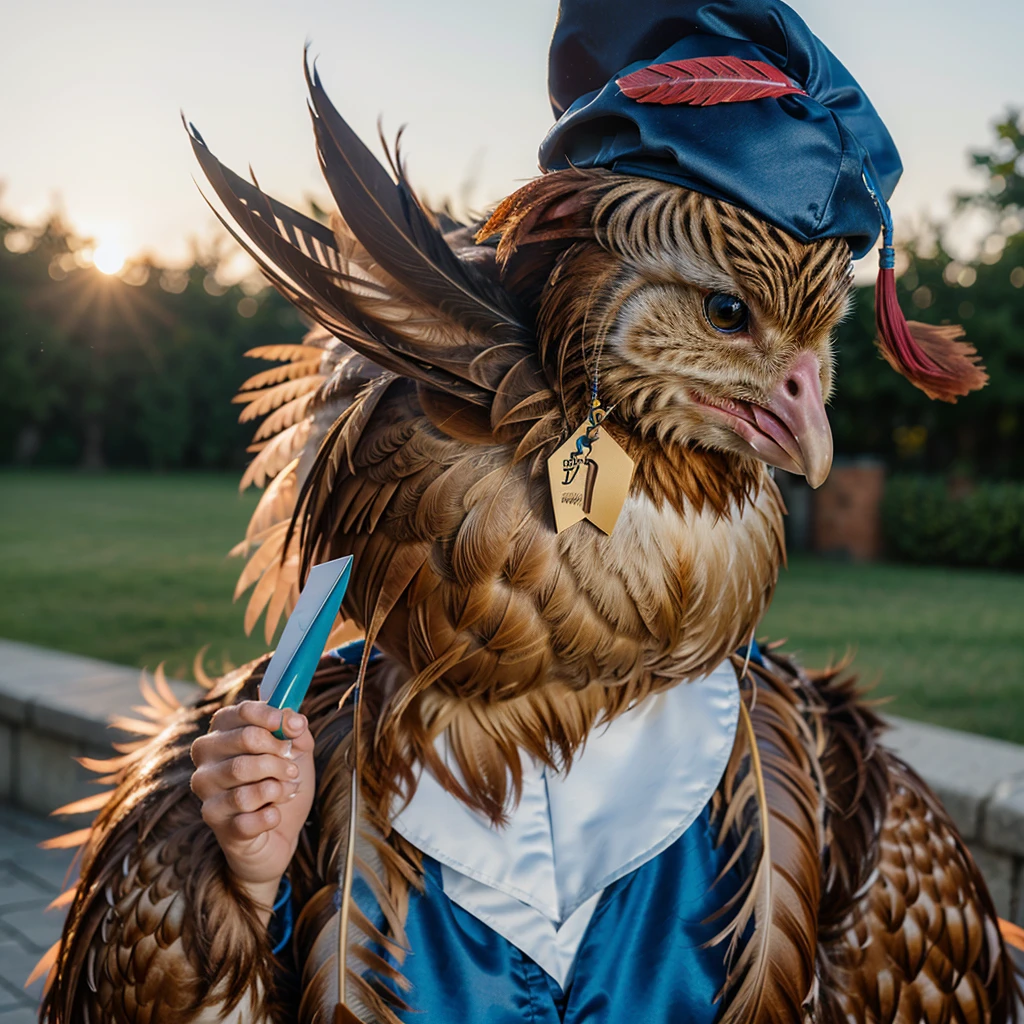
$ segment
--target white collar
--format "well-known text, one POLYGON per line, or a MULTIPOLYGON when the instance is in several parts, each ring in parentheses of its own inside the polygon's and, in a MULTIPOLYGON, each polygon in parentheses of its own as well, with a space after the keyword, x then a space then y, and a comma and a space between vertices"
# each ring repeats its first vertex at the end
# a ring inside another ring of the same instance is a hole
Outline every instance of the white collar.
MULTIPOLYGON (((521 948, 563 984, 572 961, 565 948, 553 954, 551 944, 564 932, 573 956, 583 931, 573 913, 581 909, 588 920, 602 890, 663 852, 696 820, 717 788, 732 750, 738 718, 740 696, 734 670, 728 660, 703 679, 650 697, 591 734, 568 772, 552 772, 524 755, 522 798, 500 830, 444 790, 430 773, 421 771, 414 797, 393 820, 395 830, 441 864, 446 894, 521 948)), ((458 771, 442 737, 436 747, 454 773, 458 771)))

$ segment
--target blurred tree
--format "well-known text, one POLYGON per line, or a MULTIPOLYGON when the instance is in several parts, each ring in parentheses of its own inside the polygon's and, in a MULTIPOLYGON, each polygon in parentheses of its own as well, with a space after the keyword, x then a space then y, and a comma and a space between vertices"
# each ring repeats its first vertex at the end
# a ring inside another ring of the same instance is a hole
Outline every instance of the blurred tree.
POLYGON ((838 351, 838 393, 833 402, 832 419, 839 453, 881 455, 893 468, 958 475, 1024 479, 1024 174, 1024 141, 1017 112, 1011 112, 995 128, 996 140, 992 150, 972 154, 973 162, 991 175, 987 188, 959 200, 959 206, 983 209, 991 213, 991 225, 976 259, 967 263, 953 259, 942 243, 942 225, 932 225, 937 242, 931 251, 919 242, 900 246, 907 265, 898 282, 904 312, 909 318, 938 323, 960 323, 978 349, 991 377, 988 387, 961 400, 954 406, 931 401, 888 368, 867 341, 875 337, 873 288, 858 288, 853 315, 840 329, 838 351))
MULTIPOLYGON (((225 287, 217 277, 223 254, 216 248, 196 255, 189 269, 175 270, 140 261, 117 276, 105 276, 81 259, 82 244, 56 216, 38 230, 0 219, 0 461, 166 468, 238 466, 244 461, 251 430, 236 423, 238 408, 229 402, 239 383, 257 369, 242 356, 249 347, 299 339, 305 331, 295 310, 270 289, 249 296, 240 286, 225 287)), ((1024 479, 1024 135, 1019 112, 1010 111, 997 126, 991 148, 972 154, 973 163, 989 175, 988 186, 959 200, 959 207, 985 210, 991 226, 975 261, 956 262, 942 245, 943 225, 934 225, 937 246, 914 243, 900 246, 905 262, 898 291, 909 318, 962 323, 981 353, 991 376, 990 386, 952 406, 932 402, 885 366, 870 341, 875 337, 872 288, 859 288, 854 311, 838 335, 839 386, 831 414, 839 454, 880 454, 894 469, 1024 479)), ((314 216, 326 216, 310 199, 314 216)))
POLYGON ((251 296, 239 285, 227 287, 218 281, 218 252, 203 254, 186 270, 164 269, 147 260, 133 264, 117 276, 105 276, 81 258, 82 240, 73 236, 57 219, 34 231, 9 219, 0 219, 0 454, 0 461, 165 468, 238 466, 243 462, 251 431, 237 423, 238 408, 230 401, 239 383, 255 370, 243 353, 257 345, 299 340, 305 329, 293 308, 270 289, 251 296))
POLYGON ((6 458, 21 462, 32 462, 43 448, 47 426, 55 425, 59 446, 63 447, 66 460, 76 457, 74 441, 60 430, 70 385, 82 367, 69 348, 69 340, 47 312, 43 299, 54 283, 49 273, 50 263, 69 256, 68 234, 56 219, 37 232, 32 232, 0 216, 0 301, 0 433, 6 458))
POLYGON ((973 164, 989 173, 989 188, 983 193, 963 196, 959 198, 960 205, 985 205, 999 211, 1024 209, 1024 130, 1021 126, 1021 111, 1010 110, 1003 121, 995 125, 996 141, 992 149, 977 151, 971 154, 973 164))

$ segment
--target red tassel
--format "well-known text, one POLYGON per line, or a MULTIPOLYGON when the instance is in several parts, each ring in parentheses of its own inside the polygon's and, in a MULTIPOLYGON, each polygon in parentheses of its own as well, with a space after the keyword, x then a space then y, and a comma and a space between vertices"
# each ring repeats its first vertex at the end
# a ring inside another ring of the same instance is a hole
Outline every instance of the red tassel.
POLYGON ((961 339, 965 332, 960 325, 937 326, 906 320, 897 300, 894 269, 885 266, 883 249, 883 265, 879 271, 876 286, 875 307, 879 350, 890 366, 933 399, 955 403, 957 398, 986 386, 988 376, 973 345, 961 339))

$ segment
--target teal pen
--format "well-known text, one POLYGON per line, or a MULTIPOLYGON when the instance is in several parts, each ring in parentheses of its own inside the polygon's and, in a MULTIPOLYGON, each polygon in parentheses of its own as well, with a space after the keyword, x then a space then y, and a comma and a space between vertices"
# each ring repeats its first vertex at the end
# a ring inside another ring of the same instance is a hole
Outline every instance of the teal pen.
MULTIPOLYGON (((289 617, 281 638, 260 684, 259 697, 273 707, 299 711, 325 647, 350 579, 352 555, 316 565, 310 571, 295 608, 289 617)), ((282 726, 273 735, 285 740, 282 718, 282 726)))

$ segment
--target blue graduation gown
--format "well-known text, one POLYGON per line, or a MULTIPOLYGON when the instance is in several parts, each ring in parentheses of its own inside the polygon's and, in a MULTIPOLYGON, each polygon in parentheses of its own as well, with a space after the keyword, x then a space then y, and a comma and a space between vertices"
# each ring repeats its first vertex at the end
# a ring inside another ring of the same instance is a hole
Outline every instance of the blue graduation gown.
MULTIPOLYGON (((725 943, 708 946, 722 922, 706 920, 735 893, 740 877, 735 867, 715 884, 729 857, 727 847, 715 848, 716 834, 707 807, 693 825, 664 852, 609 886, 603 893, 578 950, 574 973, 565 991, 521 950, 449 899, 442 889, 440 865, 429 857, 424 859, 425 891, 412 894, 406 926, 411 950, 400 969, 413 988, 402 996, 414 1009, 400 1017, 411 1024, 634 1024, 711 1024, 719 1014, 716 996, 725 981, 725 943)), ((383 922, 367 887, 358 883, 354 895, 367 914, 383 922)))

